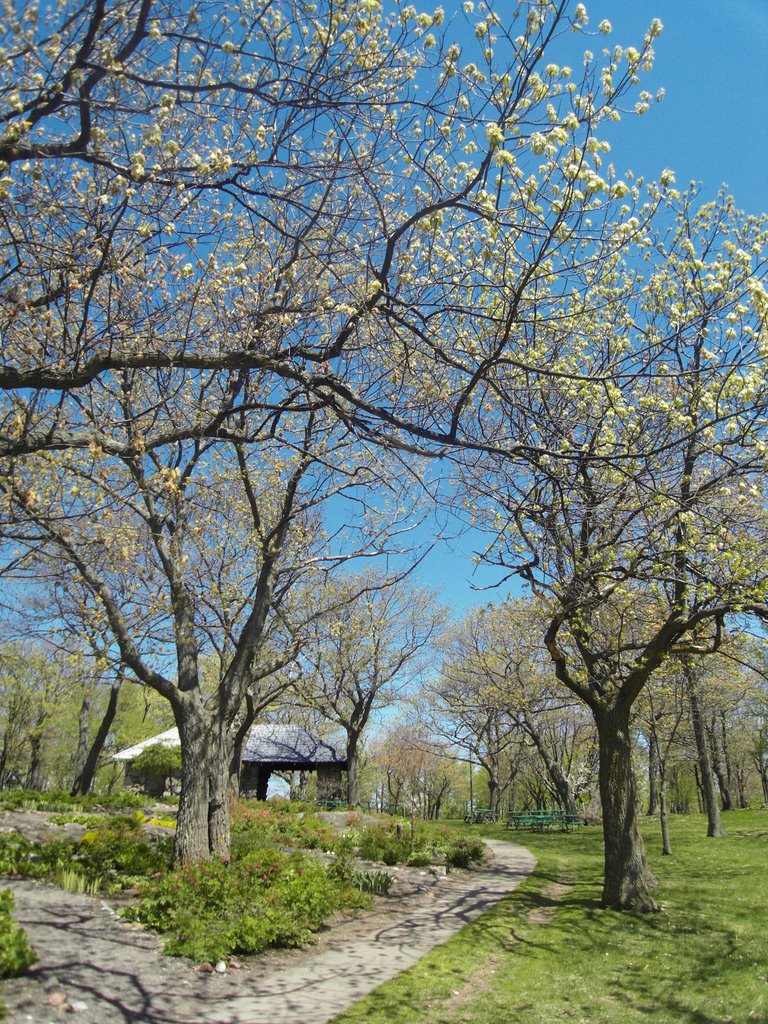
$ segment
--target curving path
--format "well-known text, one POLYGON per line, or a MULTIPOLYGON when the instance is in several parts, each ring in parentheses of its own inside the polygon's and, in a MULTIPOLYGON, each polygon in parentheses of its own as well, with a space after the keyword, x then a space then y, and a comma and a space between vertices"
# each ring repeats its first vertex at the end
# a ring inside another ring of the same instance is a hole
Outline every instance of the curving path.
POLYGON ((157 937, 120 921, 104 902, 31 882, 10 882, 16 901, 16 917, 27 930, 40 959, 27 977, 6 982, 3 997, 12 1024, 49 1024, 60 1019, 86 1024, 324 1024, 385 981, 403 971, 493 905, 529 875, 537 862, 526 849, 504 842, 486 841, 494 855, 485 870, 451 877, 450 884, 420 900, 417 907, 359 938, 320 950, 306 952, 292 965, 273 968, 254 959, 248 969, 220 975, 194 973, 186 962, 160 956, 157 937), (68 1005, 56 1007, 65 995, 68 1005))

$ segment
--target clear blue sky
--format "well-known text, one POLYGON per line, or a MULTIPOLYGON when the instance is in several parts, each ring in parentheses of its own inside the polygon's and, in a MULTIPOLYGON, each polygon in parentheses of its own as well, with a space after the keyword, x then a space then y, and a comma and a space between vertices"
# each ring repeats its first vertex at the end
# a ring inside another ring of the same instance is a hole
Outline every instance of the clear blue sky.
MULTIPOLYGON (((606 44, 638 45, 652 18, 659 17, 665 28, 655 44, 656 58, 654 70, 643 79, 643 87, 654 93, 664 87, 666 97, 641 117, 625 117, 611 136, 613 161, 620 176, 629 168, 647 178, 656 178, 665 166, 675 171, 678 186, 685 187, 692 180, 702 182, 702 198, 714 198, 722 183, 727 183, 738 207, 755 214, 768 210, 768 0, 585 0, 592 30, 606 17, 613 25, 612 35, 588 40, 574 34, 572 38, 577 54, 588 47, 598 54, 606 44)), ((458 611, 502 596, 505 590, 474 593, 469 582, 474 537, 468 536, 455 543, 453 552, 442 547, 428 558, 420 574, 424 581, 442 589, 442 597, 458 611)), ((478 569, 473 579, 477 585, 493 581, 494 573, 478 569)), ((459 5, 457 0, 444 0, 447 21, 459 5)), ((503 3, 496 8, 503 17, 503 3)))

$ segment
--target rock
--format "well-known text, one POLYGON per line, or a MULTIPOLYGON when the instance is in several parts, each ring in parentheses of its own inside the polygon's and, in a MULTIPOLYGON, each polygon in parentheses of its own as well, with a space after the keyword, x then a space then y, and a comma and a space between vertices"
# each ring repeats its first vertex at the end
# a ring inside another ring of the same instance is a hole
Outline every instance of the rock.
POLYGON ((208 962, 203 962, 195 967, 194 970, 200 973, 213 973, 214 969, 212 965, 208 962))
POLYGON ((67 1008, 69 1006, 67 994, 60 990, 51 993, 48 997, 47 1001, 49 1005, 57 1009, 67 1008))
POLYGON ((223 960, 219 960, 215 965, 214 969, 216 973, 222 974, 226 973, 227 969, 227 964, 223 960))
POLYGON ((70 1010, 73 1012, 83 1013, 88 1011, 88 1005, 86 1002, 79 1000, 75 1000, 70 1003, 70 1010))

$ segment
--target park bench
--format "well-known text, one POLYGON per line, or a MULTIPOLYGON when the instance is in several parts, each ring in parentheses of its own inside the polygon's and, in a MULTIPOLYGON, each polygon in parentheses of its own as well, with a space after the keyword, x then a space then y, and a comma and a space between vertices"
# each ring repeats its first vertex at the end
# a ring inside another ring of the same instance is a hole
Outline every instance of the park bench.
POLYGON ((343 809, 347 809, 347 804, 346 800, 340 799, 327 799, 318 801, 319 806, 328 811, 343 809))
POLYGON ((506 827, 518 829, 524 828, 539 832, 548 831, 552 828, 556 827, 563 831, 568 831, 584 824, 584 820, 581 816, 569 814, 558 810, 535 809, 530 811, 509 812, 506 821, 506 827))
POLYGON ((482 824, 495 823, 497 819, 496 815, 490 808, 477 808, 467 813, 464 818, 464 822, 471 824, 482 824))

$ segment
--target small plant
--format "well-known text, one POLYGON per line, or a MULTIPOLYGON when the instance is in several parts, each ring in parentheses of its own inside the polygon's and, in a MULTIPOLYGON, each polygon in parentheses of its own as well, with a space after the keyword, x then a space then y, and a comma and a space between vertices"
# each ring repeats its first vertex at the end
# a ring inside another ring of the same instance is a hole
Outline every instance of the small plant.
POLYGON ((357 873, 355 879, 355 884, 362 892, 377 896, 386 896, 390 893, 393 882, 392 876, 386 872, 380 871, 366 871, 357 873))
POLYGON ((14 906, 13 895, 8 891, 0 892, 0 978, 12 977, 22 974, 35 961, 36 957, 26 934, 11 917, 14 906))
POLYGON ((482 842, 476 839, 459 839, 447 848, 445 852, 446 862, 448 866, 456 868, 465 868, 469 867, 471 863, 482 860, 484 849, 482 842))
POLYGON ((99 892, 102 882, 100 877, 90 877, 76 867, 59 869, 54 878, 55 884, 66 891, 71 893, 93 895, 99 892))

